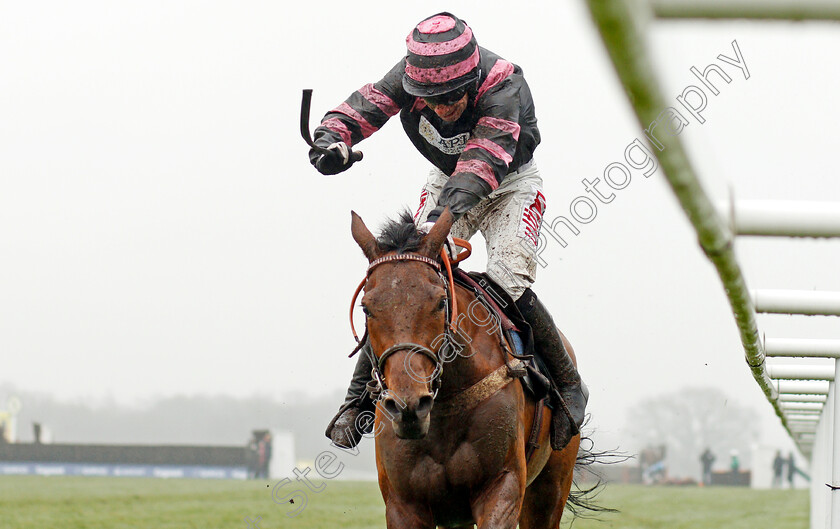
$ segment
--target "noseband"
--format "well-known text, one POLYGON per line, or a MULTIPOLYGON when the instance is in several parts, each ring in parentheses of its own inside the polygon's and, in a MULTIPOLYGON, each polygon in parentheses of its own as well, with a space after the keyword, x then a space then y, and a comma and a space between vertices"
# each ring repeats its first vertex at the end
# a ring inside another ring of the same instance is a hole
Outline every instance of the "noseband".
POLYGON ((398 351, 410 350, 410 354, 420 353, 429 358, 435 366, 435 368, 430 378, 430 383, 433 394, 433 399, 436 397, 441 384, 441 378, 443 371, 443 363, 438 353, 424 346, 409 342, 405 342, 396 344, 388 348, 377 360, 371 352, 371 360, 374 367, 373 371, 373 375, 378 385, 377 392, 381 393, 388 390, 384 378, 384 370, 387 359, 398 351))
MULTIPOLYGON (((451 333, 455 331, 458 315, 453 276, 451 268, 451 261, 445 247, 441 252, 442 259, 449 278, 448 282, 442 271, 441 264, 435 260, 425 256, 413 253, 387 255, 371 262, 368 267, 366 275, 356 290, 350 308, 350 317, 351 329, 357 342, 361 345, 353 323, 353 310, 359 294, 365 286, 373 269, 382 264, 403 261, 417 261, 428 265, 434 268, 444 285, 446 291, 448 324, 445 325, 444 332, 446 337, 441 348, 445 347, 451 339, 451 333)), ((393 345, 384 351, 381 356, 377 359, 369 347, 373 367, 372 374, 378 387, 374 388, 376 393, 383 393, 388 390, 384 378, 384 369, 386 361, 396 352, 408 350, 411 354, 419 353, 430 359, 435 366, 430 382, 434 399, 440 389, 444 363, 439 353, 419 344, 406 342, 393 345)), ((455 263, 467 257, 468 253, 462 257, 459 255, 455 263)))

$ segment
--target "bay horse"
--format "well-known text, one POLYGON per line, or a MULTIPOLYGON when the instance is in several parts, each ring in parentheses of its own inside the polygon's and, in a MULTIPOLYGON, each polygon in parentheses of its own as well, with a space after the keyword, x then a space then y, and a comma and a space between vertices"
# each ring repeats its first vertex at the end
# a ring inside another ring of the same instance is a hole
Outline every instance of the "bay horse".
POLYGON ((499 334, 492 333, 476 318, 460 318, 453 333, 454 307, 470 308, 476 297, 472 291, 448 281, 441 269, 442 249, 454 220, 447 208, 426 236, 418 232, 409 214, 403 214, 402 222, 392 221, 377 241, 356 213, 352 212, 351 233, 370 263, 361 303, 366 317, 367 334, 374 357, 374 377, 383 392, 377 405, 374 426, 376 463, 388 529, 471 528, 475 524, 480 529, 557 529, 570 492, 581 435, 575 435, 563 450, 553 451, 549 443, 551 410, 535 415, 537 405, 509 373, 512 357, 504 350, 499 334), (526 461, 526 443, 537 416, 541 424, 537 447, 526 461), (442 336, 447 336, 464 350, 446 361, 442 336))

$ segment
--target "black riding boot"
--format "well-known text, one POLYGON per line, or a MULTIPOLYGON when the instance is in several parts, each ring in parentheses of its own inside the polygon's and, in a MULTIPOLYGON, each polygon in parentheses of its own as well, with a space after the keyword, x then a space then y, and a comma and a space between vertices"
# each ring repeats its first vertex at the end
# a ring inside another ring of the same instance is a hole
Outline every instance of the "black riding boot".
POLYGON ((366 389, 366 385, 372 378, 372 366, 368 349, 370 345, 366 342, 358 354, 358 358, 344 403, 326 429, 325 435, 341 448, 354 448, 359 442, 363 434, 372 432, 372 420, 360 425, 356 424, 358 416, 364 411, 373 411, 373 403, 366 389))
POLYGON ((565 348, 559 332, 550 314, 531 289, 529 287, 516 302, 517 307, 522 315, 532 328, 536 351, 544 361, 556 389, 553 393, 552 400, 554 407, 551 441, 553 449, 559 450, 565 447, 573 436, 579 433, 583 422, 588 393, 571 358, 565 348))

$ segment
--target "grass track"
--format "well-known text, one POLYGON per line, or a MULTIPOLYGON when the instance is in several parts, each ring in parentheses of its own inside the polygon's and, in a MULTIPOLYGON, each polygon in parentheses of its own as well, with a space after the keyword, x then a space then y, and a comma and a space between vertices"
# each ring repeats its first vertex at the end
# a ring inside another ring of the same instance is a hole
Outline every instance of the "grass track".
MULTIPOLYGON (((298 517, 291 518, 285 515, 294 508, 289 504, 279 505, 272 501, 270 481, 169 480, 120 478, 0 476, 0 529, 93 529, 156 528, 247 529, 254 527, 245 520, 260 517, 259 529, 353 529, 384 528, 384 508, 376 483, 325 482, 322 493, 308 493, 308 504, 298 517)), ((599 498, 602 505, 621 509, 621 514, 604 515, 602 521, 577 520, 573 527, 577 529, 615 528, 628 529, 752 529, 758 527, 778 529, 808 529, 808 493, 803 490, 757 491, 739 488, 666 488, 616 485, 607 487, 599 498)), ((290 484, 283 488, 284 494, 301 488, 290 484)))

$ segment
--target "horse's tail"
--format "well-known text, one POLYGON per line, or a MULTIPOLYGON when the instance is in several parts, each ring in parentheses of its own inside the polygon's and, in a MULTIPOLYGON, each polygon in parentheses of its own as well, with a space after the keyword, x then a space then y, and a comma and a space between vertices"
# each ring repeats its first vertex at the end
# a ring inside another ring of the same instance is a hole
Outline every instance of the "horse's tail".
POLYGON ((621 463, 633 457, 616 450, 595 451, 592 438, 581 433, 581 444, 576 458, 574 479, 571 491, 568 498, 565 509, 573 514, 574 518, 586 518, 597 519, 602 514, 619 512, 618 510, 599 504, 598 497, 605 487, 605 480, 592 465, 598 466, 621 463), (583 479, 586 475, 590 479, 583 479), (582 480, 586 484, 581 484, 582 480))

